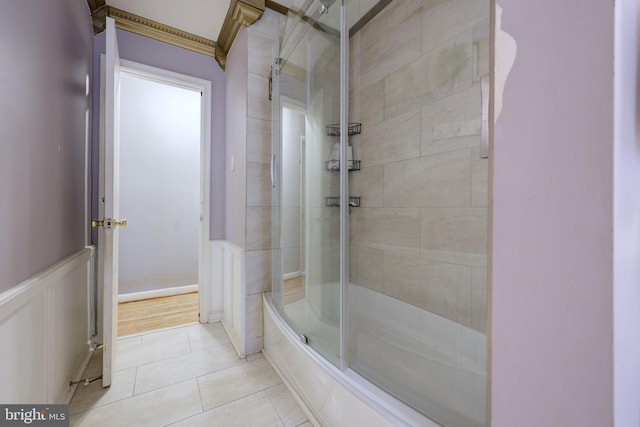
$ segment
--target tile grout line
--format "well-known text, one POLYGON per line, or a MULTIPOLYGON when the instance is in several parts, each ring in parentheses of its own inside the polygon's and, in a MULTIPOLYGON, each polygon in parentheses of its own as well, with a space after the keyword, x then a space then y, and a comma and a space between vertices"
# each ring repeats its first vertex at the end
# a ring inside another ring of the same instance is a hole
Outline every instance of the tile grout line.
POLYGON ((280 420, 282 424, 282 425, 286 427, 286 425, 280 413, 274 404, 267 390, 268 390, 278 386, 276 385, 273 386, 268 388, 264 390, 266 396, 273 409, 280 420))

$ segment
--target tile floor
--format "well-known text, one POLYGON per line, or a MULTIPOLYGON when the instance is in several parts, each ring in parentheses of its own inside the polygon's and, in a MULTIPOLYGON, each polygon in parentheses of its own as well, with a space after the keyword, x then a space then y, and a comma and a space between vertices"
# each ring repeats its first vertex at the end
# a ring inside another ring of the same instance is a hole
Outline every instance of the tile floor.
MULTIPOLYGON (((194 324, 119 338, 112 387, 103 390, 100 379, 86 386, 80 385, 71 402, 71 426, 137 426, 188 426, 261 427, 265 426, 308 427, 312 425, 277 374, 261 353, 242 359, 238 358, 221 324, 194 324)), ((101 373, 102 358, 99 350, 92 358, 85 372, 85 377, 94 377, 101 373)))

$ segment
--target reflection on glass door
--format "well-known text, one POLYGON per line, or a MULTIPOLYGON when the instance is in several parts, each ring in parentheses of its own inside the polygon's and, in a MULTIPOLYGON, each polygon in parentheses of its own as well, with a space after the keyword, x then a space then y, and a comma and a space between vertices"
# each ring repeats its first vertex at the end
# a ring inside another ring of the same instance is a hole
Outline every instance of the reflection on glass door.
POLYGON ((336 139, 326 133, 327 125, 338 123, 340 119, 340 55, 339 32, 327 24, 339 16, 340 7, 321 15, 316 9, 311 11, 306 20, 302 20, 294 13, 289 14, 279 42, 274 50, 273 97, 272 205, 274 206, 272 216, 272 276, 272 297, 277 308, 302 339, 332 362, 339 364, 341 359, 340 348, 341 295, 340 286, 340 209, 327 204, 327 198, 340 196, 340 173, 326 166, 336 139))

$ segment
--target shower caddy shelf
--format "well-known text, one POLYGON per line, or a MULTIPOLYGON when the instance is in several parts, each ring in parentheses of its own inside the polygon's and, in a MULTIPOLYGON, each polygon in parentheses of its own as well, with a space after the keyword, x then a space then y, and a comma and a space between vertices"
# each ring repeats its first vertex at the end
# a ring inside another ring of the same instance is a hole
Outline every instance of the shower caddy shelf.
MULTIPOLYGON (((336 124, 331 124, 326 126, 326 134, 329 136, 339 137, 341 135, 340 130, 340 123, 336 124)), ((361 132, 361 123, 348 123, 347 129, 348 131, 348 136, 359 135, 361 132)), ((325 203, 327 207, 340 207, 340 197, 325 197, 325 203)), ((361 160, 348 160, 349 167, 348 168, 348 172, 357 171, 361 168, 361 160)), ((349 197, 349 207, 360 207, 360 197, 354 197, 349 197)), ((325 166, 327 170, 334 172, 340 172, 340 167, 334 167, 330 166, 331 161, 327 161, 325 166)))
MULTIPOLYGON (((339 137, 341 135, 340 130, 340 123, 336 124, 331 124, 326 126, 326 134, 329 136, 335 136, 339 137)), ((361 133, 361 123, 348 123, 348 136, 357 135, 361 133)))
MULTIPOLYGON (((340 207, 340 197, 327 197, 326 196, 325 201, 327 207, 340 207)), ((352 196, 353 197, 349 197, 349 207, 360 207, 360 197, 356 197, 352 196)))
MULTIPOLYGON (((360 170, 360 165, 361 161, 359 160, 350 160, 348 161, 349 165, 348 170, 349 172, 356 171, 360 170)), ((326 163, 326 168, 328 171, 335 172, 339 172, 341 167, 337 166, 329 166, 331 162, 326 160, 325 165, 326 163)))

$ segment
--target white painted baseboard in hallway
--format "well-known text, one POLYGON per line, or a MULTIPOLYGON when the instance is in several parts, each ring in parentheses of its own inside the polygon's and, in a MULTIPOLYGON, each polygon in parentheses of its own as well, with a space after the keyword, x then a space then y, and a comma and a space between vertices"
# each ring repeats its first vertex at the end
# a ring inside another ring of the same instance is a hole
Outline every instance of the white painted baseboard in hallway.
POLYGON ((193 285, 190 285, 168 288, 152 290, 118 295, 118 301, 119 303, 143 300, 171 296, 180 295, 199 291, 199 287, 198 283, 193 285))

